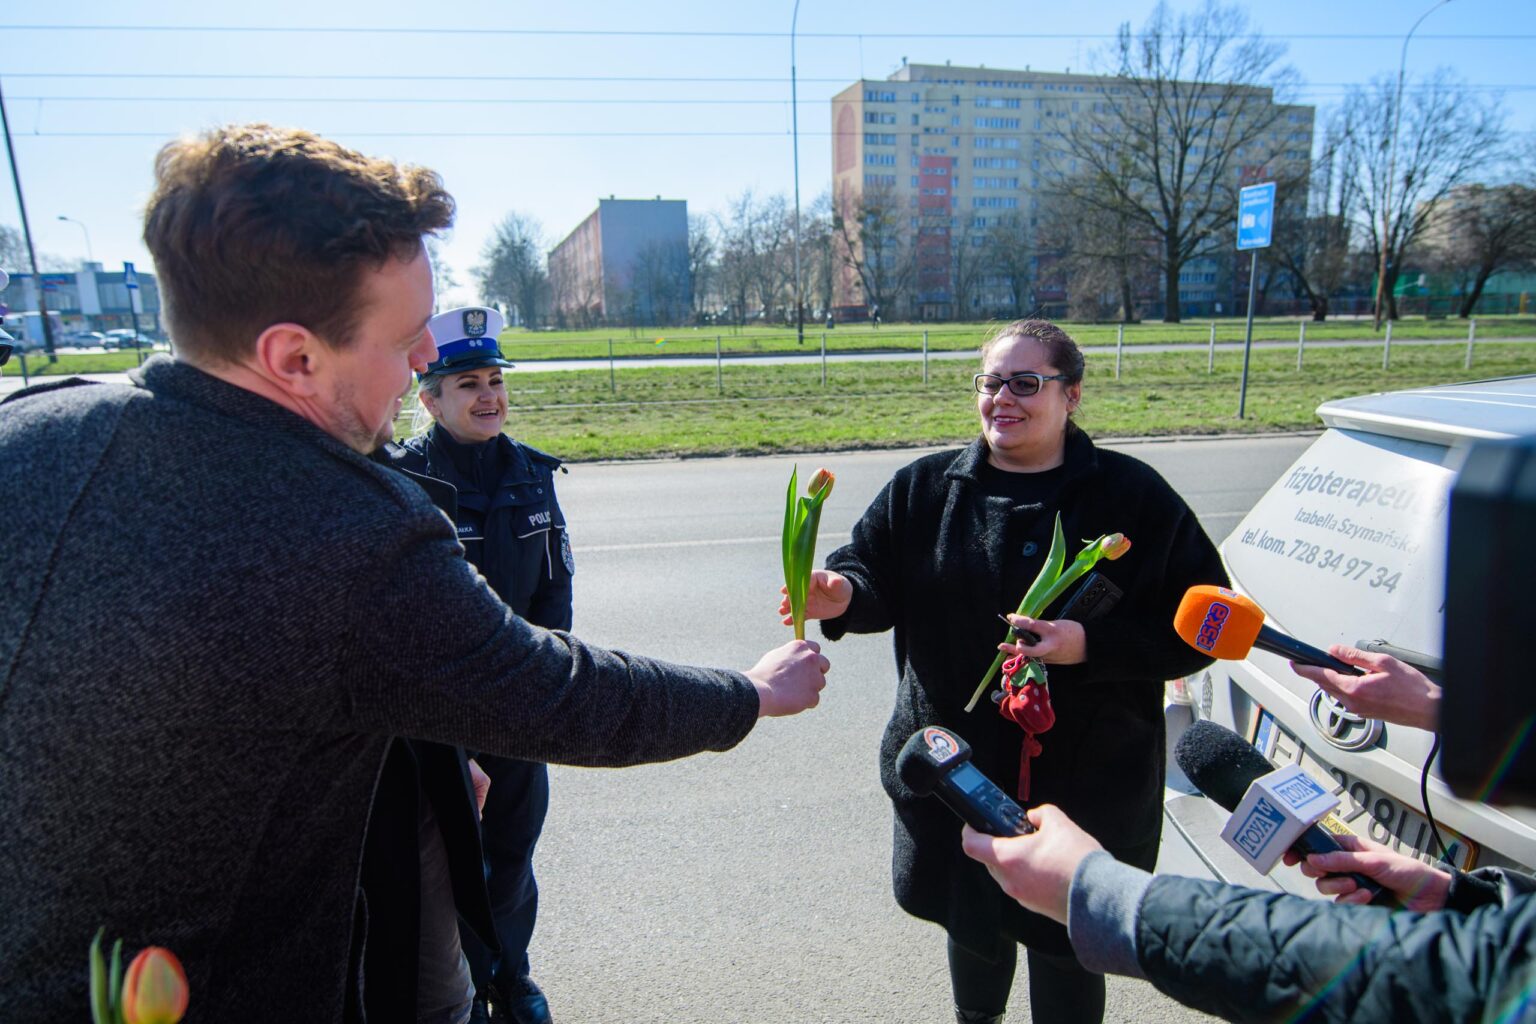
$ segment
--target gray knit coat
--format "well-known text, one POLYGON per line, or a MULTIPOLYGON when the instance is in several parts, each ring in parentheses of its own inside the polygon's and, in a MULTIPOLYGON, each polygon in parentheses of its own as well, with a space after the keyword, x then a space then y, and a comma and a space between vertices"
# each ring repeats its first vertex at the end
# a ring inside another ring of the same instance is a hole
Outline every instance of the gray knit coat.
POLYGON ((88 1019, 86 949, 99 926, 131 952, 150 943, 171 948, 185 964, 192 994, 188 1022, 331 1021, 343 1016, 361 844, 377 774, 391 734, 544 762, 617 766, 730 748, 753 728, 759 704, 750 682, 736 672, 681 667, 599 648, 528 625, 505 607, 461 555, 452 525, 412 481, 357 454, 281 406, 166 357, 146 363, 133 386, 51 386, 20 393, 0 407, 0 678, 0 1020, 12 1024, 88 1019))

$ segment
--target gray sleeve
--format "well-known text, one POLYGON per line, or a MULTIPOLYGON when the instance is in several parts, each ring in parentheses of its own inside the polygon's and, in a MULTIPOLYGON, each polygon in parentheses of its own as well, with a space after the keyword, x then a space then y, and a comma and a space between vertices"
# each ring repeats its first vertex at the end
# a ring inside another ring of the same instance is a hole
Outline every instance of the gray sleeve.
POLYGON ((1146 977, 1138 961, 1135 938, 1138 909, 1153 876, 1142 870, 1119 862, 1106 852, 1098 851, 1085 858, 1074 874, 1069 892, 1069 935, 1076 955, 1086 969, 1104 974, 1117 974, 1140 978, 1146 977))
POLYGON ((703 751, 729 749, 750 733, 759 712, 756 689, 740 672, 678 665, 585 644, 570 634, 539 629, 515 615, 462 557, 447 521, 440 517, 382 557, 378 577, 357 595, 352 643, 344 645, 357 663, 339 667, 348 684, 353 724, 361 729, 436 741, 527 760, 595 766, 616 766, 667 760, 703 751))

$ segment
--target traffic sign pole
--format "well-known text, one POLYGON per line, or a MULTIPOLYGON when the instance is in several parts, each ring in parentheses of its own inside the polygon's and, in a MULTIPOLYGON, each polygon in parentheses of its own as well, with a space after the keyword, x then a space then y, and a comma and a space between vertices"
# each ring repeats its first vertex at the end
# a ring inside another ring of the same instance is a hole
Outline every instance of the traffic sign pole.
POLYGON ((1250 271, 1243 365, 1241 378, 1239 406, 1237 418, 1241 420, 1245 415, 1246 390, 1249 374, 1256 288, 1256 269, 1257 249, 1253 249, 1250 256, 1250 271))
POLYGON ((1251 251, 1243 365, 1240 388, 1238 419, 1243 419, 1245 415, 1246 394, 1250 365, 1257 274, 1256 270, 1257 250, 1270 246, 1272 239, 1276 185, 1272 182, 1241 188, 1239 195, 1239 216, 1237 238, 1237 249, 1251 251))

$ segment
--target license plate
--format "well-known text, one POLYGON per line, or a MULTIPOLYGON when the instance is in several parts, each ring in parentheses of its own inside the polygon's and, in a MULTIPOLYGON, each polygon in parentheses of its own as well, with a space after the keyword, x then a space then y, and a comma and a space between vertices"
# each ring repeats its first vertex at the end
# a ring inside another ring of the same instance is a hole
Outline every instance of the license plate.
MULTIPOLYGON (((1366 782, 1324 761, 1304 745, 1268 712, 1261 710, 1252 736, 1253 745, 1278 767, 1296 762, 1341 800, 1335 814, 1355 832, 1400 853, 1410 855, 1427 864, 1441 864, 1428 820, 1423 815, 1366 782)), ((1458 869, 1469 870, 1476 864, 1478 850, 1475 843, 1437 821, 1440 835, 1451 850, 1451 861, 1458 869)))

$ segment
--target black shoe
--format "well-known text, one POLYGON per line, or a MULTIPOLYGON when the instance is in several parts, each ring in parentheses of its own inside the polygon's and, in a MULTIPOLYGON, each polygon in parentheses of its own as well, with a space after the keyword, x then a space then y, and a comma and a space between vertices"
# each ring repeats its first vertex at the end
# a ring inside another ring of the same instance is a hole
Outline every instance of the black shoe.
POLYGON ((493 999, 496 1009, 502 1011, 513 1024, 553 1024, 546 998, 540 988, 530 977, 525 976, 508 985, 497 986, 503 998, 493 999))
POLYGON ((964 1010, 957 1007, 955 1013, 957 1024, 1003 1024, 1004 1014, 992 1014, 986 1011, 976 1011, 964 1010))

